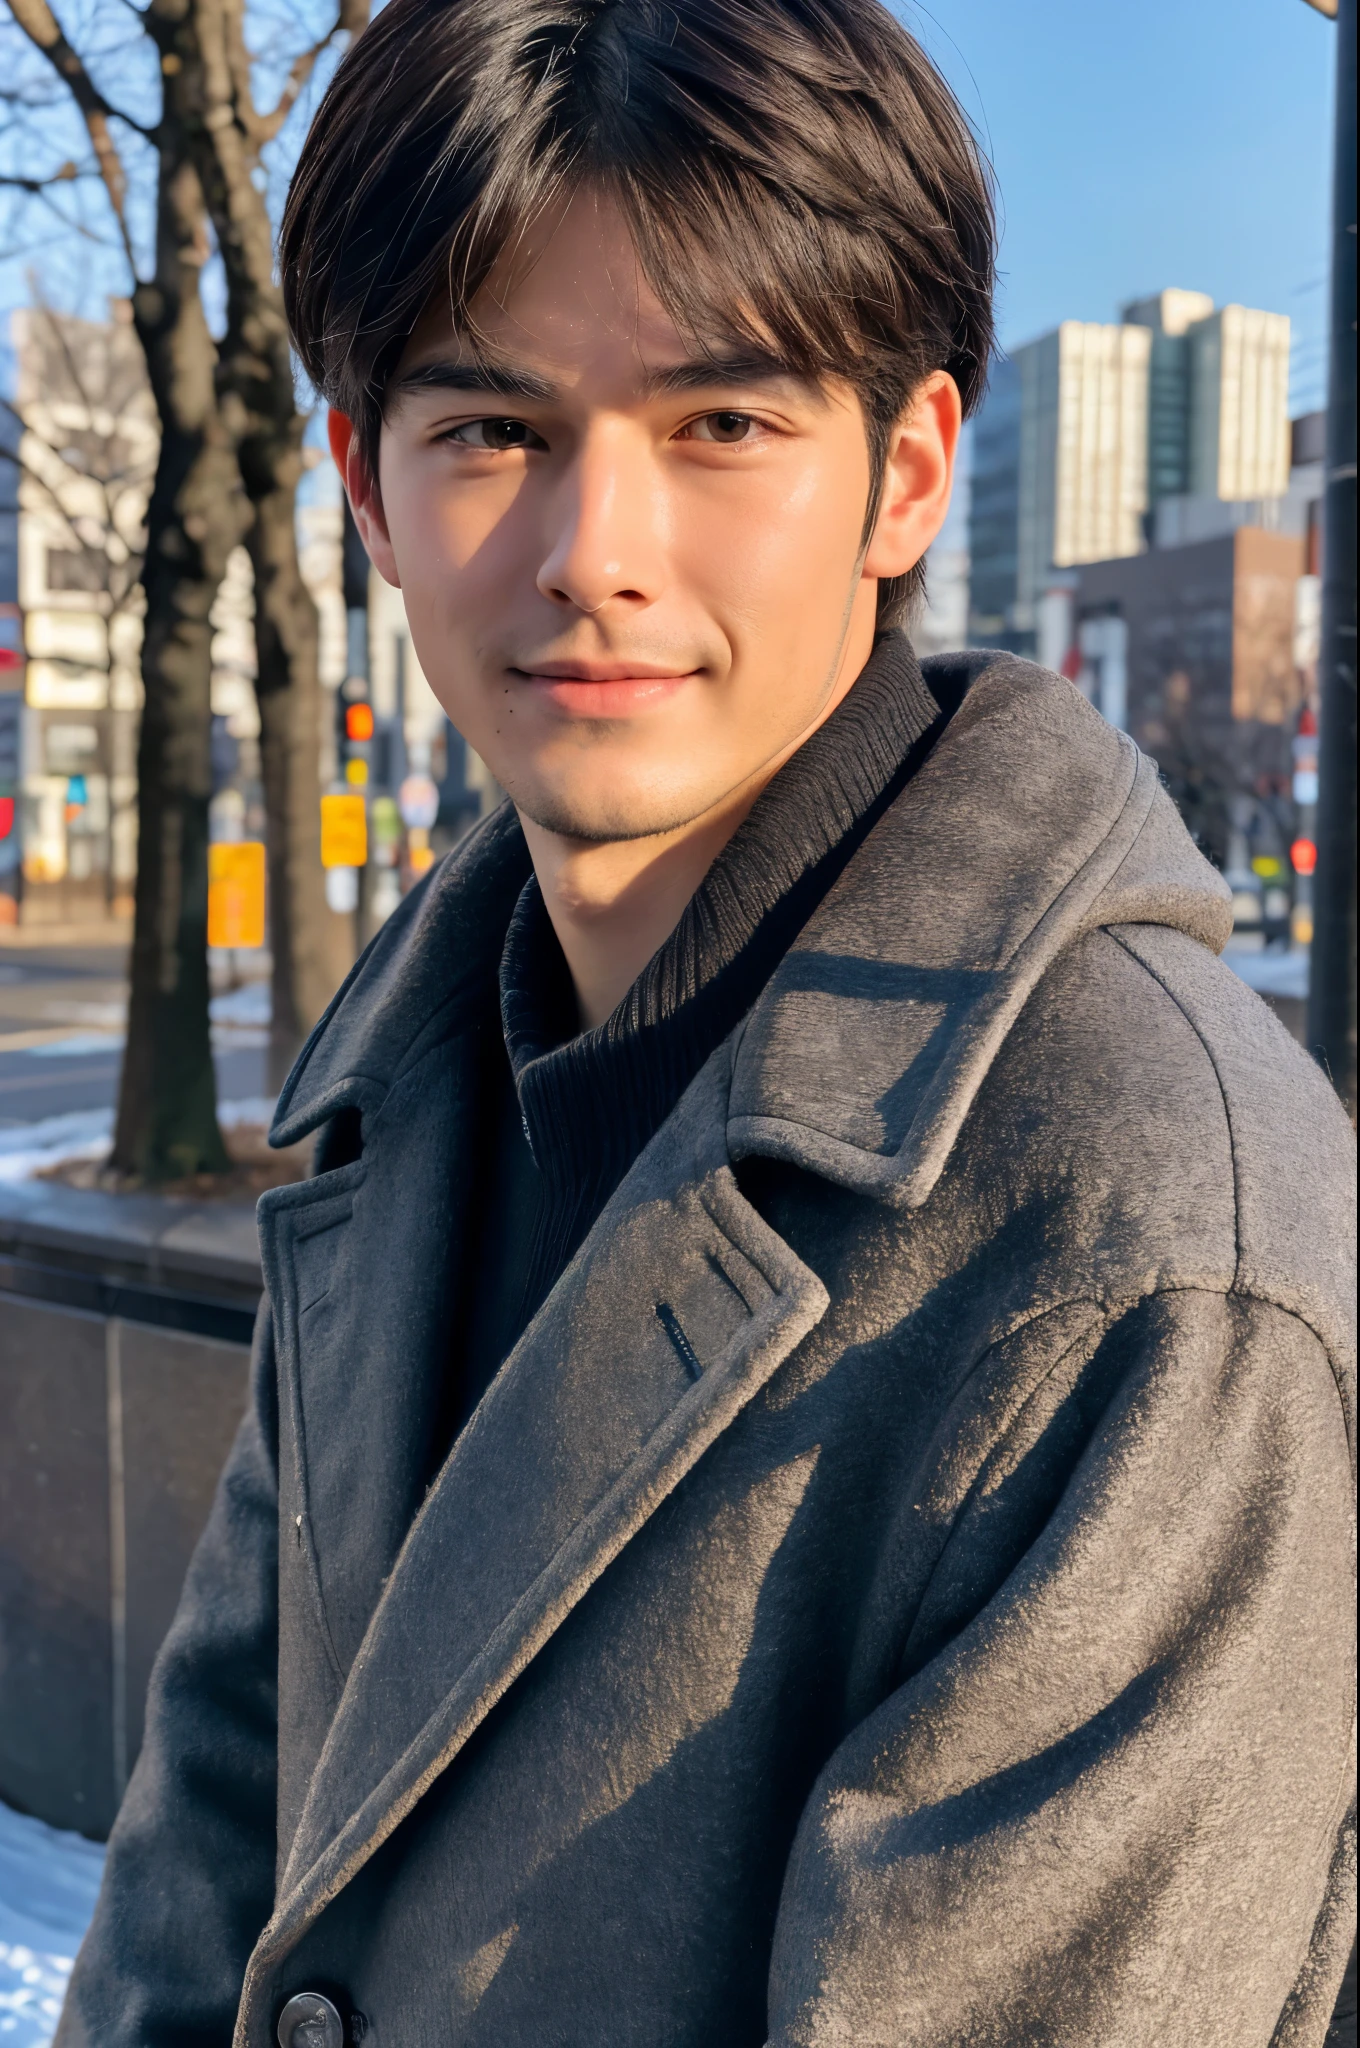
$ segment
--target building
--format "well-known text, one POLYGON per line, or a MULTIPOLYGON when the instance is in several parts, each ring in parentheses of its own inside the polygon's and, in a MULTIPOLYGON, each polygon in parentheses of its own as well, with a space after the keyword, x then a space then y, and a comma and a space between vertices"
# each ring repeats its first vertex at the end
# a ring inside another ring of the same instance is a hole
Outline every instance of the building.
POLYGON ((1081 686, 1107 717, 1124 728, 1156 760, 1187 824, 1211 859, 1231 870, 1249 866, 1251 855, 1280 858, 1293 838, 1292 745, 1309 682, 1298 661, 1299 585, 1307 566, 1306 538, 1243 525, 1208 540, 1083 566, 1075 595, 1081 686))
POLYGON ((1137 557, 1148 547, 1194 543, 1249 524, 1271 528, 1273 518, 1259 508, 1285 496, 1291 471, 1287 397, 1289 323, 1286 317, 1233 305, 1216 310, 1206 294, 1170 288, 1126 305, 1119 324, 1065 322, 1000 364, 975 427, 971 551, 970 638, 977 645, 1002 646, 1076 673, 1073 595, 1084 564, 1137 557), (1225 524, 1222 506, 1243 508, 1225 524))
POLYGON ((1149 504, 1190 491, 1189 455, 1191 434, 1190 378, 1191 374, 1190 326, 1211 316, 1214 302, 1207 294, 1174 288, 1126 304, 1122 313, 1123 323, 1147 328, 1151 335, 1149 362, 1147 487, 1149 504))
POLYGON ((1164 500, 1157 513, 1176 503, 1201 505, 1200 530, 1134 557, 1083 566, 1073 596, 1078 681, 1105 716, 1125 728, 1157 761, 1192 831, 1230 876, 1250 885, 1253 862, 1281 865, 1299 823, 1295 741, 1305 709, 1315 711, 1320 614, 1320 516, 1324 488, 1323 415, 1315 412, 1292 422, 1286 491, 1256 501, 1164 500))
POLYGON ((1287 316, 1230 305, 1189 326, 1190 368, 1189 495, 1227 501, 1276 498, 1285 494, 1290 466, 1288 395, 1290 324, 1287 316))
POLYGON ((974 644, 1004 646, 1024 655, 1040 653, 1040 606, 1056 570, 1063 586, 1070 585, 1069 571, 1088 561, 1135 553, 1142 547, 1147 492, 1149 332, 1142 327, 1069 321, 1015 352, 990 390, 975 430, 971 555, 970 637, 974 644))
POLYGON ((968 640, 977 646, 1013 646, 1013 652, 1030 653, 1033 645, 1016 636, 1015 609, 1017 596, 1020 477, 1020 373, 1014 360, 1002 357, 993 363, 984 405, 972 425, 972 451, 968 529, 969 575, 968 640))
POLYGON ((915 651, 920 657, 963 649, 967 645, 969 590, 969 485, 966 443, 960 450, 953 495, 946 518, 925 559, 926 585, 925 602, 908 624, 915 651))
POLYGON ((78 320, 36 306, 15 312, 16 408, 22 427, 18 450, 17 587, 26 660, 21 765, 22 920, 95 919, 130 912, 136 853, 135 756, 140 684, 142 527, 159 444, 156 417, 127 304, 115 300, 108 323, 78 320))
POLYGON ((23 722, 24 663, 22 617, 18 602, 18 450, 22 424, 12 407, 0 400, 0 926, 17 924, 21 885, 20 856, 21 749, 23 722))
POLYGON ((1016 352, 1020 378, 1020 484, 1018 518, 1017 607, 1021 626, 1031 620, 1053 569, 1069 569, 1089 561, 1136 553, 1142 545, 1142 517, 1147 501, 1147 409, 1149 338, 1143 329, 1067 321, 1052 334, 1016 352))

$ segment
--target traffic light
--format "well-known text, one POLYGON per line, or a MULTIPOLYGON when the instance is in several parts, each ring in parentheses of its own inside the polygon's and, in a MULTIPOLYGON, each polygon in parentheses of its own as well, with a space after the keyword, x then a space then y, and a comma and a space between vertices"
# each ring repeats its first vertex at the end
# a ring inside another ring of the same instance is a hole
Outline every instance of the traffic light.
POLYGON ((375 729, 375 722, 366 679, 350 675, 341 686, 337 700, 337 756, 339 777, 351 790, 362 791, 369 782, 371 744, 375 729))

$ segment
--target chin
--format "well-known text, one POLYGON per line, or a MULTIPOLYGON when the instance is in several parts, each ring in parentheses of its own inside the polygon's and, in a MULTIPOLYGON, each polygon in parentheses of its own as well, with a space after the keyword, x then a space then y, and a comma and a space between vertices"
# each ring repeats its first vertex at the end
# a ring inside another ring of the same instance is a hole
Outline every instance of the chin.
POLYGON ((689 825, 719 801, 721 792, 628 787, 626 778, 617 778, 612 787, 559 787, 526 781, 504 784, 519 811, 541 829, 565 838, 589 842, 627 841, 663 835, 689 825))

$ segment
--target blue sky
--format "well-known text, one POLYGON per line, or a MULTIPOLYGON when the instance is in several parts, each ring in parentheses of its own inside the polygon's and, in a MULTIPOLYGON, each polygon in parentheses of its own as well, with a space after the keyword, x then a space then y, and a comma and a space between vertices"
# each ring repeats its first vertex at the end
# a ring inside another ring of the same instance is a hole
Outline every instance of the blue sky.
POLYGON ((896 8, 944 70, 988 149, 997 174, 1004 227, 999 320, 1002 343, 1016 346, 1067 317, 1108 321, 1125 299, 1172 284, 1289 314, 1296 330, 1293 412, 1323 403, 1334 25, 1298 0, 945 0, 896 8))

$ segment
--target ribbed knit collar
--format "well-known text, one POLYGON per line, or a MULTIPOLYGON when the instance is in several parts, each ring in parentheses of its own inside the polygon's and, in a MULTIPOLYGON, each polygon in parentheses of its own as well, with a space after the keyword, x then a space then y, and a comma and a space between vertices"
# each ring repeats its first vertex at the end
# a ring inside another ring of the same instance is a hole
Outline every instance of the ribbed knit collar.
POLYGON ((502 1020, 526 1134, 555 1220, 541 1253, 548 1263, 578 1242, 632 1162, 707 1058, 750 1007, 792 941, 873 823, 923 758, 944 720, 904 634, 885 634, 846 698, 771 781, 706 875, 673 931, 602 1026, 580 1033, 569 972, 535 878, 525 884, 509 926, 500 971, 502 1020))

